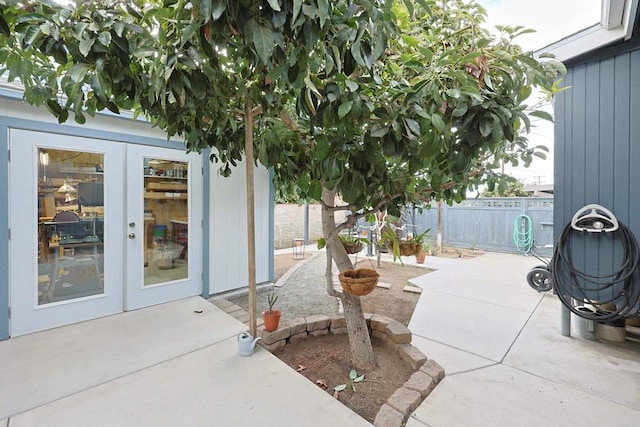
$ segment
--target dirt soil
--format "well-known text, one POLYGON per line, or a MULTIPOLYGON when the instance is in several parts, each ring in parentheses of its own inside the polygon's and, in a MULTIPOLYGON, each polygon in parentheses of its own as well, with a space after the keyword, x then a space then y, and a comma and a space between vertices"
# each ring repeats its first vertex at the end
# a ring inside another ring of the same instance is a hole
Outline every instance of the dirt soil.
POLYGON ((368 372, 357 372, 358 376, 364 374, 364 380, 354 385, 355 391, 351 388, 349 375, 351 368, 349 361, 349 350, 347 334, 334 335, 329 334, 323 336, 311 337, 288 344, 282 349, 274 353, 277 357, 328 393, 334 396, 334 387, 341 384, 347 384, 347 388, 338 394, 339 401, 368 421, 373 422, 380 408, 388 398, 392 394, 405 383, 414 371, 408 363, 402 359, 397 350, 389 348, 382 342, 376 338, 371 339, 378 367, 368 372))
MULTIPOLYGON (((416 304, 419 298, 419 294, 404 291, 404 286, 412 286, 407 280, 429 273, 431 270, 425 268, 409 266, 387 262, 382 262, 380 267, 375 266, 375 260, 374 262, 375 270, 380 274, 379 283, 386 283, 392 286, 388 289, 378 287, 368 295, 361 297, 363 312, 378 314, 394 319, 407 326, 415 309, 416 304)), ((371 263, 367 260, 357 262, 356 268, 372 268, 371 263)))
MULTIPOLYGON (((291 343, 274 354, 283 361, 330 394, 335 394, 333 389, 336 385, 349 383, 349 374, 352 368, 349 362, 349 349, 348 336, 344 334, 338 335, 329 334, 321 337, 311 337, 291 343)), ((385 344, 376 338, 371 338, 378 367, 370 372, 357 372, 365 375, 365 381, 355 384, 356 392, 349 386, 338 395, 340 401, 369 422, 373 422, 378 411, 387 398, 405 383, 414 371, 408 363, 402 359, 396 350, 388 348, 385 344)), ((386 262, 382 262, 381 267, 375 266, 375 260, 359 260, 356 266, 360 268, 374 268, 380 275, 379 282, 392 285, 389 289, 377 288, 368 295, 361 297, 364 312, 379 314, 396 320, 408 326, 420 294, 403 291, 404 287, 411 284, 407 280, 429 273, 429 269, 386 262)), ((275 256, 275 282, 290 268, 299 263, 290 254, 275 256)))

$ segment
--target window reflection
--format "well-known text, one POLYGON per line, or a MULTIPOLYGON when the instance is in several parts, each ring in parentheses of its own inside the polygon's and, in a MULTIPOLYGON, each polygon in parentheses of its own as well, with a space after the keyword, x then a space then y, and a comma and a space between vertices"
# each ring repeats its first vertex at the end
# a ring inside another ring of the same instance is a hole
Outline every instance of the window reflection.
POLYGON ((103 258, 104 228, 103 171, 104 155, 100 153, 88 153, 70 150, 48 149, 40 149, 38 153, 39 168, 38 177, 39 220, 38 225, 38 305, 69 300, 103 293, 103 258))

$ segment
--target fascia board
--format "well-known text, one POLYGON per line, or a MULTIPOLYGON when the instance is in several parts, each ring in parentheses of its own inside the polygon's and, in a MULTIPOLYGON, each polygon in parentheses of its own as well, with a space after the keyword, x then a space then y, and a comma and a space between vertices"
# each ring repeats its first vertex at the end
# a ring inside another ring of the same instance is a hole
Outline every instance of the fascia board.
POLYGON ((639 0, 603 0, 601 22, 551 44, 540 49, 535 52, 536 57, 545 53, 553 54, 558 61, 566 61, 620 40, 627 40, 632 36, 639 0), (611 27, 607 29, 603 23, 614 25, 610 18, 620 13, 621 2, 624 2, 621 24, 615 27, 611 27))

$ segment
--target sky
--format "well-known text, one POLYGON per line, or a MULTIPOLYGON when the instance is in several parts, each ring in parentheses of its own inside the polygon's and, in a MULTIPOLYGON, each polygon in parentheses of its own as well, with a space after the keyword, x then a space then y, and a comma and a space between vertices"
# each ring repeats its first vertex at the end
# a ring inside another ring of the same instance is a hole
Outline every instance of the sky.
MULTIPOLYGON (((519 44, 527 50, 537 50, 563 38, 599 22, 601 13, 601 0, 475 0, 487 9, 487 24, 488 28, 498 25, 522 26, 536 30, 536 33, 527 34, 517 39, 519 44)), ((505 168, 506 172, 526 183, 553 184, 553 124, 548 122, 536 120, 536 126, 529 135, 530 143, 534 145, 546 145, 550 150, 546 160, 537 160, 528 168, 505 168)))

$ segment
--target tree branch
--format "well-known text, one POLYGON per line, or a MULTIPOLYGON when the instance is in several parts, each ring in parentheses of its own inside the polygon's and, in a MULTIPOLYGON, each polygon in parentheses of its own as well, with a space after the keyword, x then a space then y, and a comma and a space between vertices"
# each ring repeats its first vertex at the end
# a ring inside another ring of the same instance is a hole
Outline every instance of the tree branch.
POLYGON ((251 114, 254 116, 261 114, 263 111, 263 107, 260 103, 260 105, 258 105, 252 109, 251 114))
POLYGON ((320 200, 319 202, 322 206, 322 207, 328 211, 334 211, 332 212, 340 211, 344 211, 352 209, 352 206, 348 205, 336 206, 328 206, 324 201, 320 200))
POLYGON ((325 270, 326 282, 327 292, 329 296, 338 297, 337 293, 333 286, 333 275, 332 271, 333 259, 331 253, 331 249, 330 245, 327 245, 326 250, 326 272, 325 270))

